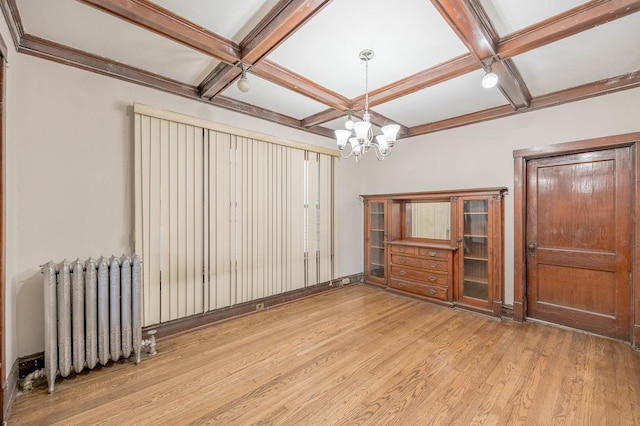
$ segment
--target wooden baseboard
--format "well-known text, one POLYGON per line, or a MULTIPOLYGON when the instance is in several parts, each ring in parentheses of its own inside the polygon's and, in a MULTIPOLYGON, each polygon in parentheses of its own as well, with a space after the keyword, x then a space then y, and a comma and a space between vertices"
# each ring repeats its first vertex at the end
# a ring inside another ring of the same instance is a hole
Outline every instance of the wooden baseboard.
POLYGON ((513 320, 519 322, 524 322, 525 318, 524 317, 524 308, 522 302, 516 301, 514 301, 513 308, 513 320))
POLYGON ((509 305, 503 305, 502 308, 502 318, 504 318, 512 320, 514 319, 514 310, 513 306, 509 305))
POLYGON ((3 411, 4 417, 2 420, 6 422, 9 418, 10 412, 11 407, 16 398, 18 390, 19 363, 16 359, 10 370, 6 381, 3 385, 3 394, 4 398, 3 405, 3 411))
POLYGON ((342 277, 332 281, 323 283, 313 286, 243 303, 229 307, 220 309, 213 311, 143 328, 143 333, 149 330, 156 330, 156 339, 159 340, 175 336, 235 318, 288 303, 326 291, 334 290, 345 285, 362 281, 362 274, 354 274, 354 275, 342 277))
POLYGON ((640 350, 640 325, 636 324, 634 324, 632 328, 632 339, 631 343, 632 347, 636 350, 640 350))

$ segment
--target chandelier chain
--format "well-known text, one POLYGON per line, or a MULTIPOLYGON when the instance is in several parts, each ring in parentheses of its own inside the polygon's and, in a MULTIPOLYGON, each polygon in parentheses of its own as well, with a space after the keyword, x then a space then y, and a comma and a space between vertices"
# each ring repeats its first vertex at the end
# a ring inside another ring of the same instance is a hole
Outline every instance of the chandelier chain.
POLYGON ((365 70, 366 79, 365 77, 365 117, 368 117, 368 108, 369 104, 368 91, 368 70, 369 62, 367 59, 365 62, 366 65, 365 70))

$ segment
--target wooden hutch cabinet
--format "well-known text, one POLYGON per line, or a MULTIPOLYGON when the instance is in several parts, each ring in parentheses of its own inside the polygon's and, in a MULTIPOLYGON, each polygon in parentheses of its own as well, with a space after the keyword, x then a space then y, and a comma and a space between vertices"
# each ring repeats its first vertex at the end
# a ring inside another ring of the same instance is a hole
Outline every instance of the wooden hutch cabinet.
POLYGON ((364 266, 364 278, 365 282, 435 303, 467 309, 501 317, 503 297, 503 198, 507 188, 465 189, 464 190, 363 196, 365 217, 364 266))

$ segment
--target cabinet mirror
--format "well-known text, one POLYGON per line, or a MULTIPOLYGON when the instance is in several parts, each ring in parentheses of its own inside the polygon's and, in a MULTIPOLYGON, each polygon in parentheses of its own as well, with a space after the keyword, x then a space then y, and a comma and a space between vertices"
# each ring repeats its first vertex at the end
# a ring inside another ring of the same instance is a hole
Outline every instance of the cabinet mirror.
POLYGON ((451 212, 451 203, 448 201, 414 201, 405 203, 405 238, 416 238, 440 240, 450 240, 451 212))

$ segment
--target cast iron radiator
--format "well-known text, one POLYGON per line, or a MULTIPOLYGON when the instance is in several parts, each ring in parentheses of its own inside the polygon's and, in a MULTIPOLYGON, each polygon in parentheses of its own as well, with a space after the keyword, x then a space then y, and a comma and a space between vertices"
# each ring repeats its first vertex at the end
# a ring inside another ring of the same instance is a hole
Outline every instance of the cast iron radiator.
POLYGON ((70 263, 66 261, 59 263, 50 262, 42 266, 44 281, 44 299, 45 333, 44 368, 28 376, 23 383, 23 389, 30 390, 33 378, 46 376, 49 392, 53 392, 57 375, 64 377, 88 369, 134 355, 136 364, 140 362, 142 345, 150 346, 151 352, 155 354, 155 339, 151 332, 151 340, 143 341, 141 317, 141 258, 137 255, 129 257, 123 255, 119 258, 113 257, 109 259, 102 257, 96 261, 91 258, 85 261, 77 260, 70 263))

